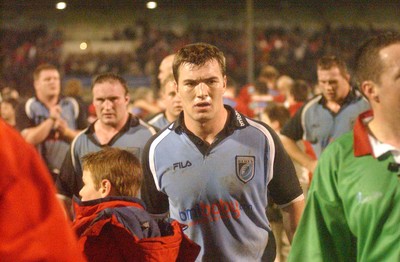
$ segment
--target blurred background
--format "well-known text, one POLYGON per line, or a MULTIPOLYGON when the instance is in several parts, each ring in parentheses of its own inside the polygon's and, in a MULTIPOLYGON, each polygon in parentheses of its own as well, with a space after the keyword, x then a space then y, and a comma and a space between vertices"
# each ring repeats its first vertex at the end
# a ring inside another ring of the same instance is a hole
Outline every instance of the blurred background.
POLYGON ((40 63, 49 62, 60 68, 64 81, 78 77, 87 91, 93 75, 111 70, 126 77, 131 88, 142 87, 158 88, 157 77, 159 63, 166 56, 186 44, 201 41, 217 45, 227 56, 227 73, 241 86, 253 81, 262 65, 270 64, 277 68, 280 73, 303 79, 312 84, 316 81, 315 70, 315 60, 325 54, 339 55, 347 60, 351 69, 354 52, 366 37, 381 31, 400 31, 400 1, 315 1, 287 1, 235 0, 227 1, 215 0, 211 1, 167 0, 153 2, 138 0, 67 0, 60 2, 49 0, 24 1, 2 0, 0 4, 1 15, 0 42, 0 87, 8 86, 14 88, 23 96, 33 95, 32 71, 40 63))

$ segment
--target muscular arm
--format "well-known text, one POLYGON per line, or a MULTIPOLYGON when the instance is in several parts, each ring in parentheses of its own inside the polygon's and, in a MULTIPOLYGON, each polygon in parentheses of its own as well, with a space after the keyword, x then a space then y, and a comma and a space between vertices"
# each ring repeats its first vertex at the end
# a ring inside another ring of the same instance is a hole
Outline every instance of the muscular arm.
POLYGON ((27 128, 21 131, 21 134, 28 143, 35 145, 42 143, 48 136, 52 130, 56 119, 48 118, 40 124, 34 127, 27 128))
POLYGON ((317 160, 312 159, 312 158, 297 145, 296 141, 282 134, 281 139, 281 140, 285 148, 285 149, 291 158, 299 163, 303 166, 307 168, 310 172, 314 172, 315 168, 317 164, 317 160))
POLYGON ((286 207, 282 208, 283 213, 283 221, 285 230, 290 242, 292 242, 293 237, 299 223, 305 204, 304 199, 300 200, 292 203, 286 207))

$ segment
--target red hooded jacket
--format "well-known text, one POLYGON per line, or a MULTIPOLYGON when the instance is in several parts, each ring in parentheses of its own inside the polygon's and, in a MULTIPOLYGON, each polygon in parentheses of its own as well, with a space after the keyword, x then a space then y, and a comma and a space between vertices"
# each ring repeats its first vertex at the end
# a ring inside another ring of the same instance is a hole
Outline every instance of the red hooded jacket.
POLYGON ((169 261, 194 261, 200 251, 200 246, 189 240, 183 232, 182 227, 177 221, 173 220, 170 222, 163 221, 158 223, 153 220, 144 208, 144 204, 140 199, 129 197, 109 197, 83 202, 74 197, 74 206, 76 217, 74 221, 73 226, 79 237, 79 244, 81 249, 86 255, 89 261, 169 261))

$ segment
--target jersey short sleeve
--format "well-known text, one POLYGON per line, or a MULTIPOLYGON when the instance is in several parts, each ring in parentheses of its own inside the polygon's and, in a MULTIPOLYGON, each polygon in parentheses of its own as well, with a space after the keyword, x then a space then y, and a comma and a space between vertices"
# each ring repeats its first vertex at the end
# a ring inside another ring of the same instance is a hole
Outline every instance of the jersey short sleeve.
POLYGON ((290 203, 298 197, 303 194, 292 160, 286 152, 278 136, 275 132, 271 132, 275 145, 275 157, 273 167, 273 177, 268 185, 268 189, 273 200, 276 204, 280 206, 284 206, 290 203))
POLYGON ((16 128, 20 131, 21 131, 27 128, 35 126, 33 122, 28 116, 25 109, 26 103, 26 101, 19 104, 16 109, 16 128))
POLYGON ((70 198, 74 195, 79 195, 79 191, 82 185, 78 185, 78 181, 77 177, 78 175, 73 165, 72 155, 71 151, 71 147, 70 149, 66 155, 62 165, 61 168, 60 173, 57 177, 56 182, 56 186, 59 194, 61 194, 70 198))
POLYGON ((304 109, 304 105, 302 108, 298 110, 294 116, 285 124, 281 131, 281 134, 295 141, 301 140, 303 138, 304 130, 301 121, 302 113, 304 109))
POLYGON ((145 202, 146 206, 148 212, 154 214, 162 214, 168 212, 169 208, 168 197, 167 195, 157 190, 153 175, 150 169, 149 162, 149 150, 151 142, 155 139, 151 138, 148 142, 145 147, 142 156, 143 181, 141 189, 141 199, 145 202))

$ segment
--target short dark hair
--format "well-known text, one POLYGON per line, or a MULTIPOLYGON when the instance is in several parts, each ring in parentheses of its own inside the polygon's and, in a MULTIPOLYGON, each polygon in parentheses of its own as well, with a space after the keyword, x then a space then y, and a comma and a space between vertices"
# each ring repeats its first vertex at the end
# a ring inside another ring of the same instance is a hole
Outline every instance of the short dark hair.
POLYGON ((294 85, 290 85, 289 89, 289 93, 293 96, 294 100, 298 102, 304 102, 308 100, 308 96, 311 88, 310 87, 306 81, 302 80, 297 80, 292 84, 294 85))
POLYGON ((368 39, 367 41, 363 43, 356 53, 355 58, 355 75, 356 83, 359 88, 363 82, 367 80, 370 80, 376 83, 380 83, 380 75, 384 69, 379 52, 382 49, 388 46, 396 43, 400 43, 400 34, 392 32, 388 32, 373 37, 368 39))
POLYGON ((0 104, 3 103, 7 103, 11 105, 15 110, 16 108, 17 107, 19 103, 17 99, 9 97, 8 97, 4 99, 0 102, 0 104))
POLYGON ((48 63, 43 63, 45 64, 40 64, 40 65, 36 67, 33 73, 33 78, 35 81, 38 80, 40 73, 45 70, 54 70, 58 71, 58 69, 57 67, 53 65, 48 63))
POLYGON ((194 44, 190 44, 185 46, 178 51, 175 56, 173 63, 173 72, 175 80, 178 81, 179 75, 179 69, 181 65, 186 63, 189 64, 193 64, 197 66, 201 66, 214 59, 217 61, 220 66, 221 71, 224 76, 226 75, 226 62, 225 57, 222 51, 221 51, 215 46, 205 43, 196 43, 194 44))
POLYGON ((104 73, 96 76, 93 81, 92 84, 91 89, 92 91, 94 87, 97 83, 98 84, 106 82, 119 82, 123 87, 125 91, 125 95, 127 95, 129 91, 128 88, 126 80, 121 76, 117 74, 109 72, 108 73, 104 73))
POLYGON ((274 102, 271 102, 265 107, 264 112, 267 115, 271 122, 274 121, 278 121, 281 128, 283 127, 290 118, 290 113, 288 109, 282 105, 274 102))
POLYGON ((346 64, 344 60, 336 56, 322 56, 317 62, 317 69, 320 70, 328 70, 334 67, 337 67, 339 70, 342 76, 345 77, 348 75, 348 72, 346 64))

